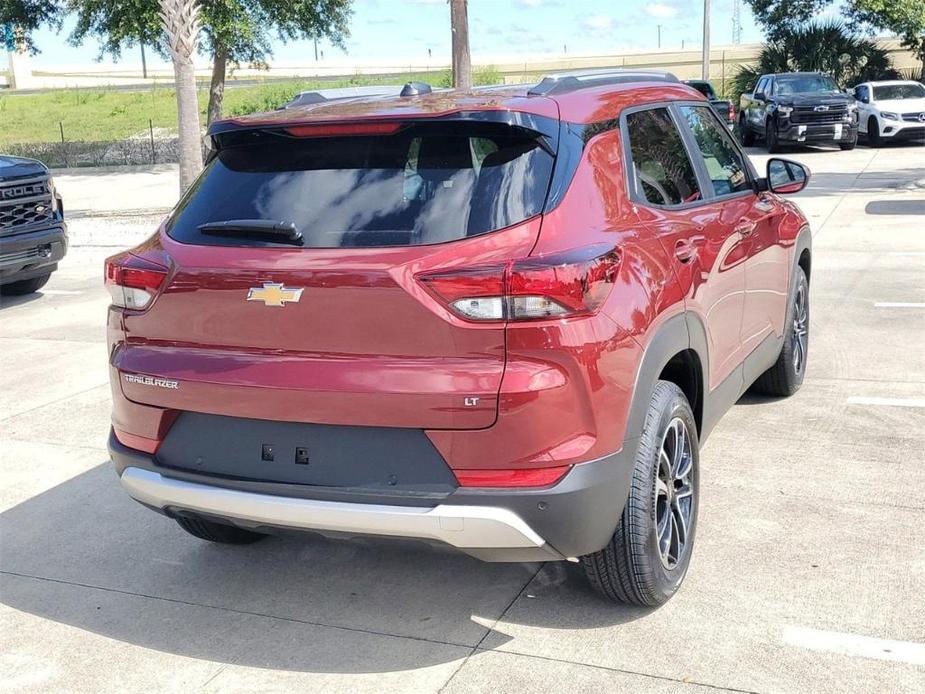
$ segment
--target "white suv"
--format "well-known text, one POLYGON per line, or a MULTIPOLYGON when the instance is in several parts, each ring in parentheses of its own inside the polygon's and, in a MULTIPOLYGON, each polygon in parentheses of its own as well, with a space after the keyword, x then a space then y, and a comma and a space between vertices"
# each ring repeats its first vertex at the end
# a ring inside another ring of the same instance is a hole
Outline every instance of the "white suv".
POLYGON ((859 104, 859 132, 867 137, 868 144, 873 147, 877 147, 887 140, 909 140, 925 144, 925 86, 921 82, 896 80, 868 82, 855 86, 852 92, 859 104))

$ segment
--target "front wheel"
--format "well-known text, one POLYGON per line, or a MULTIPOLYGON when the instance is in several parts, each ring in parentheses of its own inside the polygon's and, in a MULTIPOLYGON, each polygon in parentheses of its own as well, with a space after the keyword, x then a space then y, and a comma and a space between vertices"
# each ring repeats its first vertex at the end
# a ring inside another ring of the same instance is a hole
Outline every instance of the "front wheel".
POLYGON ((772 154, 780 152, 780 145, 777 131, 775 123, 770 119, 766 122, 765 131, 765 142, 767 151, 772 154))
POLYGON ((636 458, 631 490, 615 533, 605 548, 581 558, 587 578, 594 589, 611 600, 642 606, 657 606, 666 602, 679 588, 687 572, 695 536, 699 488, 699 444, 695 419, 685 395, 674 383, 658 380, 653 391, 636 458))
POLYGON ((882 142, 878 120, 874 117, 870 117, 867 126, 867 137, 868 145, 873 148, 877 148, 881 146, 882 142))
POLYGON ((808 355, 809 327, 809 290, 807 278, 802 268, 798 266, 796 270, 795 284, 786 316, 784 342, 779 356, 774 365, 760 376, 753 386, 755 391, 774 396, 790 396, 800 388, 804 379, 808 355))

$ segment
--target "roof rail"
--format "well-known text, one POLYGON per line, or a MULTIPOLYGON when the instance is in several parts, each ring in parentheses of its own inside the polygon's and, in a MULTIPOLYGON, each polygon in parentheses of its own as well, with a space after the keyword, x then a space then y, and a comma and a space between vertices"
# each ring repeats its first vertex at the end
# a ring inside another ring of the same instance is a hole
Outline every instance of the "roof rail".
POLYGON ((546 76, 536 85, 528 90, 528 95, 544 96, 567 93, 581 89, 607 85, 643 82, 679 82, 678 78, 671 72, 614 68, 602 70, 591 70, 555 73, 546 76))

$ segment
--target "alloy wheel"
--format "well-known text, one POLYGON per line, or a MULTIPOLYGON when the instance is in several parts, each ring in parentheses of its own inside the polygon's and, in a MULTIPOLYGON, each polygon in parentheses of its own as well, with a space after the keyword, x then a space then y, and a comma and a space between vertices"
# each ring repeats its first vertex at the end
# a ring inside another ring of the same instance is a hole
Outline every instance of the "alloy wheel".
POLYGON ((694 501, 693 472, 693 457, 689 432, 683 420, 677 417, 669 423, 661 443, 656 478, 656 538, 660 557, 664 567, 670 571, 677 566, 690 539, 691 524, 694 501))
POLYGON ((793 365, 795 373, 801 374, 805 366, 808 342, 808 309, 805 285, 800 285, 795 298, 792 332, 791 337, 791 350, 793 357, 793 365))

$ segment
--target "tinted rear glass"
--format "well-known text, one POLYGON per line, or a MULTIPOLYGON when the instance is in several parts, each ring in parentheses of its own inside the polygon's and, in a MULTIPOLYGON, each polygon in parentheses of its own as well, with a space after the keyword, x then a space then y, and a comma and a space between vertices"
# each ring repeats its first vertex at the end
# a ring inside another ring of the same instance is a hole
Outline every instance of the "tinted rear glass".
POLYGON ((359 135, 332 138, 294 137, 263 132, 239 136, 235 145, 222 149, 180 203, 167 229, 171 237, 181 242, 211 245, 274 245, 273 240, 203 235, 198 225, 229 220, 272 220, 294 224, 302 232, 305 248, 398 246, 432 244, 478 235, 518 223, 542 211, 554 160, 533 137, 501 124, 411 124, 390 135, 359 135))

